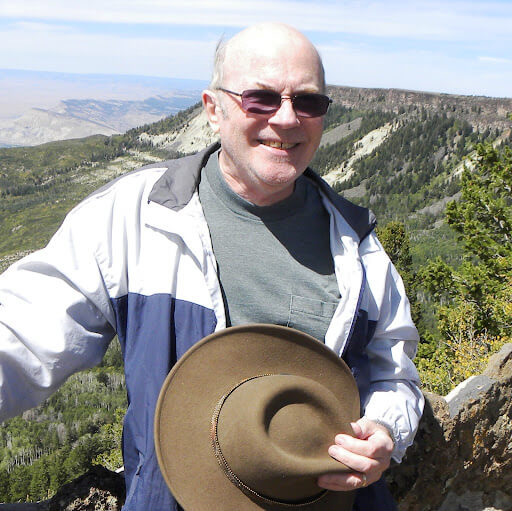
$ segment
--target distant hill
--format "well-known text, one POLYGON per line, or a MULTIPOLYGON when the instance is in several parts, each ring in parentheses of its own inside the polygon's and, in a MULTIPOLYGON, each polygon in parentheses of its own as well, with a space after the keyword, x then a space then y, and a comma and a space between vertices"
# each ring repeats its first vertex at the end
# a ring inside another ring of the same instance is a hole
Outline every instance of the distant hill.
POLYGON ((72 99, 60 101, 55 107, 48 109, 32 108, 21 116, 13 119, 0 119, 0 146, 32 146, 54 141, 85 137, 96 134, 109 135, 123 133, 132 128, 145 124, 154 122, 167 116, 173 115, 197 102, 200 96, 198 91, 179 91, 167 96, 161 95, 140 100, 114 100, 72 99))
POLYGON ((110 135, 172 115, 200 100, 200 92, 206 85, 207 81, 172 78, 121 75, 75 74, 20 70, 0 69, 0 147, 35 145, 52 141, 84 137, 96 134, 110 135))
POLYGON ((200 80, 134 75, 90 74, 64 73, 41 71, 9 69, 0 69, 0 118, 17 117, 30 108, 37 107, 46 109, 52 107, 62 100, 71 98, 80 99, 119 100, 142 100, 146 98, 169 93, 173 91, 201 91, 207 84, 207 80, 200 80))

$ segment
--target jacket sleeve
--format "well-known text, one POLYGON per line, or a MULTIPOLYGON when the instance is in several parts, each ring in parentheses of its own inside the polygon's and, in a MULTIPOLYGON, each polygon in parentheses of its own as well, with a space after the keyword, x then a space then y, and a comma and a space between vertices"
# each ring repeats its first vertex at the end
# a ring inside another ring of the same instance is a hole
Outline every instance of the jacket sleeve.
POLYGON ((423 410, 424 402, 419 376, 413 362, 419 337, 411 318, 409 302, 407 298, 402 280, 377 239, 373 234, 365 242, 368 256, 364 259, 367 275, 369 317, 376 321, 375 332, 366 349, 370 364, 370 392, 364 404, 364 416, 386 426, 393 434, 395 445, 393 458, 400 463, 407 448, 413 442, 423 410))
POLYGON ((114 336, 114 318, 105 282, 100 268, 99 239, 106 234, 108 219, 101 223, 95 222, 91 200, 72 211, 47 247, 20 260, 0 276, 0 422, 38 404, 58 388, 72 373, 97 364, 101 361, 109 342, 114 336))

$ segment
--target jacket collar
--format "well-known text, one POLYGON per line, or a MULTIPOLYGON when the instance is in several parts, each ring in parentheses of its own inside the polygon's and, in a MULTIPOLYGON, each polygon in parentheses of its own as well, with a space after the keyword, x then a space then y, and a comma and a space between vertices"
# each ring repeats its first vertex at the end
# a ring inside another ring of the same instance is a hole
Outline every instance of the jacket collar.
POLYGON ((169 160, 159 164, 160 167, 167 167, 166 171, 155 183, 150 193, 148 198, 150 202, 154 202, 164 206, 174 211, 180 211, 188 204, 199 184, 201 171, 211 154, 220 148, 220 143, 216 143, 195 154, 174 160, 169 160))
POLYGON ((312 180, 319 188, 322 192, 341 214, 349 225, 356 233, 361 241, 376 227, 376 218, 372 211, 364 207, 354 204, 345 198, 339 195, 317 174, 309 168, 307 168, 304 175, 312 180))
MULTIPOLYGON (((177 212, 184 208, 190 201, 199 184, 201 171, 211 155, 221 147, 218 142, 197 153, 175 160, 170 160, 158 165, 167 167, 166 171, 155 183, 149 196, 149 201, 157 203, 177 212)), ((340 213, 355 232, 361 241, 374 229, 376 222, 374 214, 368 209, 354 204, 338 194, 319 176, 309 168, 303 174, 313 181, 340 213)))

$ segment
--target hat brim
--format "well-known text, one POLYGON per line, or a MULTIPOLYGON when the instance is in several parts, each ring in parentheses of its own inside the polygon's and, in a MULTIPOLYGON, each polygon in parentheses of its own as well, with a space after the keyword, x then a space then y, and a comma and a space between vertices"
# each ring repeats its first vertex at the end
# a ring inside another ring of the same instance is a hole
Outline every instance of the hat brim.
MULTIPOLYGON (((210 511, 215 508, 223 511, 291 509, 286 505, 265 503, 257 499, 251 498, 232 483, 221 468, 214 454, 211 437, 211 419, 219 399, 239 382, 256 375, 267 374, 288 374, 304 376, 320 383, 341 399, 347 412, 348 421, 356 421, 360 415, 359 395, 355 381, 347 365, 331 350, 311 336, 290 328, 259 324, 228 328, 206 337, 188 350, 172 369, 162 386, 155 413, 155 447, 162 474, 173 495, 186 511, 210 511)), ((352 510, 353 492, 329 492, 316 502, 295 509, 309 511, 352 510)))

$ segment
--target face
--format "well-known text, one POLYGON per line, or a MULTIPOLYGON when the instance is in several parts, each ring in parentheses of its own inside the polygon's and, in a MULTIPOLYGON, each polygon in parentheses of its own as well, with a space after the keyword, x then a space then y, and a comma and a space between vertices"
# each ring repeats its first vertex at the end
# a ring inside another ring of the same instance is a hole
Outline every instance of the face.
MULTIPOLYGON (((211 125, 221 138, 221 153, 219 159, 221 170, 227 182, 234 191, 251 202, 260 205, 268 205, 283 199, 292 193, 295 180, 302 174, 310 162, 319 144, 323 128, 323 117, 305 118, 296 115, 290 100, 284 99, 279 110, 272 115, 253 114, 242 111, 240 98, 220 91, 205 91, 203 98, 211 125)), ((266 47, 259 45, 255 51, 244 48, 226 55, 223 87, 236 92, 251 89, 270 89, 286 96, 307 92, 323 92, 318 57, 309 42, 300 40, 296 45, 284 47, 274 42, 266 47)))

